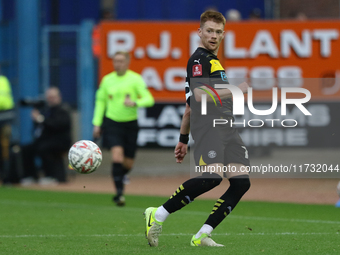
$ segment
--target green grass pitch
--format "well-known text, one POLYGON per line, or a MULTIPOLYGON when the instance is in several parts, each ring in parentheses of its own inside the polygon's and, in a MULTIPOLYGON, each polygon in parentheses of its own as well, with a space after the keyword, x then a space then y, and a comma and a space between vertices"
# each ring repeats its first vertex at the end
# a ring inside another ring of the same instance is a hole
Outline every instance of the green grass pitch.
POLYGON ((144 236, 145 224, 142 214, 147 206, 160 206, 167 198, 161 197, 135 196, 127 196, 127 206, 120 208, 113 205, 110 194, 76 193, 26 190, 22 189, 1 187, 0 192, 0 254, 130 254, 206 254, 340 254, 340 209, 330 205, 308 205, 281 203, 255 202, 241 202, 235 210, 213 231, 213 239, 217 242, 223 244, 227 247, 190 247, 191 236, 201 227, 216 201, 210 200, 197 200, 180 211, 170 216, 164 225, 162 234, 159 239, 159 247, 149 247, 144 236))

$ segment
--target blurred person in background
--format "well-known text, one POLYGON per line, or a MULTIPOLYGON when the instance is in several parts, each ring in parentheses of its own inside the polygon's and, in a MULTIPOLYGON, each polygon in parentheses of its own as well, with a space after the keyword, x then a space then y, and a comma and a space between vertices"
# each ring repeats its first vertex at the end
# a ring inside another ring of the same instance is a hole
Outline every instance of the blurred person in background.
POLYGON ((231 9, 226 12, 226 17, 227 21, 234 22, 232 21, 236 22, 242 20, 242 18, 241 14, 238 10, 234 9, 231 9))
POLYGON ((304 21, 308 20, 308 18, 306 14, 302 12, 298 12, 295 16, 295 19, 300 21, 304 21))
MULTIPOLYGON (((337 192, 339 196, 339 198, 340 198, 340 180, 337 186, 337 192)), ((340 199, 338 201, 335 206, 340 208, 340 199)))
POLYGON ((123 195, 124 187, 124 177, 133 167, 135 155, 137 147, 137 138, 139 129, 137 119, 137 113, 138 107, 152 107, 154 104, 154 100, 141 76, 137 73, 129 69, 130 59, 129 53, 125 52, 116 52, 113 57, 113 61, 114 71, 104 76, 96 93, 95 107, 93 121, 93 138, 98 139, 103 133, 103 146, 111 150, 112 170, 112 175, 116 190, 116 194, 113 198, 113 202, 120 206, 125 206, 125 199, 123 195))
POLYGON ((257 8, 254 8, 250 13, 248 18, 250 19, 248 20, 255 20, 253 21, 260 20, 262 19, 262 13, 261 9, 257 8))
POLYGON ((308 20, 308 19, 307 15, 303 12, 302 11, 298 11, 294 10, 295 11, 291 11, 288 16, 288 19, 293 19, 294 21, 294 19, 298 21, 304 21, 308 20))
POLYGON ((4 76, 0 74, 0 181, 1 179, 5 185, 11 182, 9 179, 9 158, 10 154, 11 132, 11 128, 10 123, 14 117, 14 112, 13 110, 15 105, 13 99, 11 87, 9 80, 4 76))
POLYGON ((50 87, 45 93, 45 98, 46 102, 42 106, 38 106, 33 109, 31 113, 31 117, 34 124, 33 142, 22 147, 23 173, 22 185, 30 185, 39 179, 39 183, 42 185, 47 185, 67 182, 66 173, 66 169, 64 163, 64 155, 69 149, 71 145, 71 119, 69 109, 62 103, 62 99, 60 91, 57 87, 50 87), (44 176, 40 178, 38 168, 36 164, 36 157, 41 158, 41 165, 44 175, 44 176))

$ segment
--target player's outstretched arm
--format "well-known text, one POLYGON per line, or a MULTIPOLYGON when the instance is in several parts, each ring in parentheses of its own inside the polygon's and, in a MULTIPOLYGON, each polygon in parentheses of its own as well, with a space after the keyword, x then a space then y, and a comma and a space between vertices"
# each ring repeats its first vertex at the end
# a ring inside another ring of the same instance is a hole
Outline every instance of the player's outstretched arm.
POLYGON ((182 163, 182 162, 184 158, 187 153, 187 146, 190 129, 190 107, 187 103, 186 106, 186 108, 183 116, 180 130, 180 140, 176 146, 174 151, 177 164, 178 163, 182 163))
MULTIPOLYGON (((194 89, 195 100, 198 102, 200 102, 202 97, 202 94, 206 94, 205 90, 206 91, 209 91, 211 94, 215 99, 216 100, 218 99, 216 95, 211 89, 206 86, 202 86, 194 89)), ((232 97, 232 92, 228 89, 219 89, 217 90, 216 90, 221 99, 230 98, 232 97)), ((247 92, 249 85, 245 82, 244 82, 236 86, 243 92, 243 94, 247 93, 247 92)), ((207 97, 207 101, 211 102, 214 100, 210 97, 207 97)))

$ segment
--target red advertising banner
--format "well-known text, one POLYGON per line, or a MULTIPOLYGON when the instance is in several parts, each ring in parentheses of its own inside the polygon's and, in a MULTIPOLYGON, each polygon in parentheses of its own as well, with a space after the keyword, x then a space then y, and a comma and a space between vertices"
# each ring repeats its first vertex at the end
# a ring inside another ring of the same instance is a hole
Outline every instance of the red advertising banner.
MULTIPOLYGON (((225 34, 218 56, 232 84, 236 84, 246 80, 254 89, 254 100, 261 101, 272 100, 272 87, 300 87, 308 89, 311 93, 311 101, 335 101, 340 99, 340 21, 308 21, 304 22, 296 21, 265 21, 261 22, 250 22, 226 23, 225 34)), ((190 56, 198 46, 199 38, 197 34, 198 22, 103 22, 100 26, 101 53, 100 58, 100 78, 106 74, 113 71, 111 56, 117 51, 123 50, 131 53, 131 63, 130 68, 142 75, 157 102, 185 102, 184 81, 186 74, 186 65, 190 56)))

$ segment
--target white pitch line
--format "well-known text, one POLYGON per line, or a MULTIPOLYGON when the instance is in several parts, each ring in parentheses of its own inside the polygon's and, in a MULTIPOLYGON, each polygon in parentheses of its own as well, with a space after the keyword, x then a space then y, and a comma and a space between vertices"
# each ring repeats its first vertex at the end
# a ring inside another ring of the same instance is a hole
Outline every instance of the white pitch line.
MULTIPOLYGON (((59 237, 143 237, 146 235, 142 234, 94 234, 90 235, 0 235, 0 238, 47 238, 54 237, 52 238, 59 237)), ((262 232, 258 233, 215 233, 212 235, 217 236, 282 236, 297 235, 295 236, 304 235, 339 235, 339 232, 332 232, 334 233, 328 232, 329 233, 323 232, 320 233, 316 232, 311 232, 301 233, 293 232, 271 233, 267 233, 262 232)), ((194 234, 192 233, 171 233, 167 234, 161 234, 161 236, 191 236, 194 234)))

